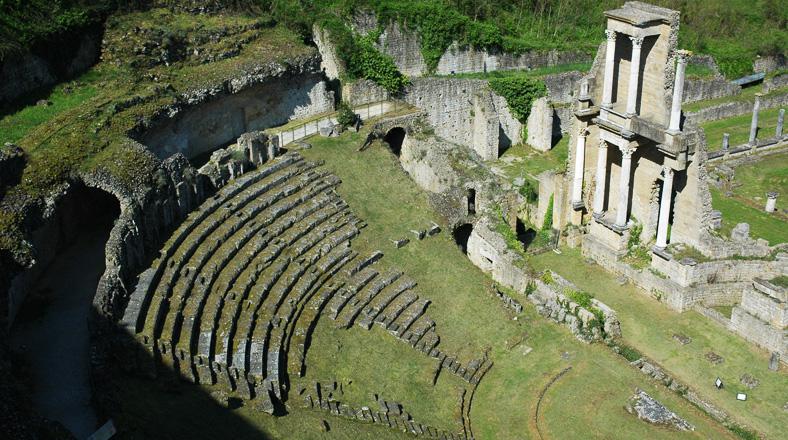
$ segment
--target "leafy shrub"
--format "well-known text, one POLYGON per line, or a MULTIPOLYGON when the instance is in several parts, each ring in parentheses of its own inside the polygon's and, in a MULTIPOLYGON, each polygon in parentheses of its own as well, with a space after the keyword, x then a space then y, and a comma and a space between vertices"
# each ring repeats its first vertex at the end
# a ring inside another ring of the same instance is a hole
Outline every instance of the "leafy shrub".
POLYGON ((549 200, 542 227, 542 231, 552 231, 553 219, 554 197, 552 194, 549 199, 549 200))
POLYGON ((352 126, 356 122, 357 116, 349 104, 345 102, 341 102, 338 108, 337 121, 339 124, 345 127, 352 126))
POLYGON ((524 183, 518 190, 521 195, 525 198, 528 203, 535 203, 538 199, 538 194, 537 185, 533 181, 529 179, 525 179, 524 183))
POLYGON ((592 308, 592 303, 593 295, 587 292, 583 291, 570 291, 567 296, 573 301, 582 307, 588 309, 592 308))
POLYGON ((367 36, 357 39, 355 49, 351 54, 347 64, 349 73, 353 76, 365 78, 373 81, 377 84, 386 89, 390 94, 398 94, 409 82, 408 78, 401 74, 391 57, 380 52, 374 45, 371 36, 367 36))
POLYGON ((542 275, 541 277, 541 281, 548 285, 553 283, 554 281, 551 270, 545 270, 542 275))
POLYGON ((506 78, 496 78, 489 81, 490 88, 501 96, 505 98, 509 107, 519 121, 525 123, 530 113, 533 101, 547 95, 547 89, 545 84, 542 80, 531 78, 524 76, 515 76, 506 78))
POLYGON ((619 344, 619 353, 630 362, 633 362, 643 357, 639 351, 632 347, 624 344, 619 344))

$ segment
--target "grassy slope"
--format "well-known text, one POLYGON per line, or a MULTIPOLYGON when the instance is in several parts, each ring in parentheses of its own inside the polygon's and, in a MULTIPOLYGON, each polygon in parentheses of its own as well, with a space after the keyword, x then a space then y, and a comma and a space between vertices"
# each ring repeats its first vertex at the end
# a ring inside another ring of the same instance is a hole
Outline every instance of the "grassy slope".
POLYGON ((775 373, 768 370, 768 354, 718 325, 693 311, 677 314, 631 285, 619 286, 612 276, 598 266, 586 264, 577 250, 563 249, 563 255, 546 253, 532 259, 532 263, 539 268, 549 267, 595 296, 617 311, 621 323, 624 341, 658 362, 678 378, 694 387, 706 398, 741 422, 749 425, 771 438, 781 438, 788 423, 788 414, 781 408, 785 403, 785 389, 788 377, 785 370, 775 373), (760 380, 760 386, 748 391, 738 380, 746 372, 760 380), (721 365, 713 365, 703 357, 711 350, 725 358, 721 365), (690 344, 682 346, 671 337, 675 333, 681 333, 693 338, 690 344), (722 390, 716 390, 713 382, 718 375, 726 385, 722 390), (740 402, 735 399, 736 392, 747 392, 748 402, 740 402))
MULTIPOLYGON (((426 203, 426 198, 399 167, 393 155, 378 144, 362 153, 355 151, 363 138, 352 133, 339 138, 311 138, 314 147, 304 153, 308 158, 325 160, 327 168, 343 179, 339 191, 354 211, 370 224, 352 246, 362 250, 382 249, 387 254, 382 263, 393 263, 419 283, 418 290, 433 301, 427 313, 436 321, 443 351, 460 354, 463 361, 479 356, 487 346, 495 365, 482 382, 474 401, 472 421, 477 438, 538 438, 531 422, 538 394, 546 382, 567 364, 559 355, 569 351, 574 371, 562 379, 572 386, 557 386, 549 392, 540 426, 560 438, 605 438, 616 433, 653 438, 675 438, 675 433, 650 427, 623 411, 623 404, 636 386, 643 387, 669 404, 672 408, 698 425, 698 434, 720 439, 729 435, 690 406, 647 381, 621 358, 600 345, 589 346, 576 341, 567 330, 537 317, 531 306, 516 321, 488 291, 489 280, 474 267, 453 243, 449 234, 445 232, 396 250, 388 240, 411 235, 409 229, 423 228, 438 217, 426 203), (579 416, 588 413, 587 428, 575 430, 564 423, 567 417, 579 416), (605 402, 600 413, 597 404, 602 395, 605 402), (525 355, 526 346, 535 349, 525 355)), ((366 371, 365 351, 372 350, 376 359, 397 358, 396 354, 381 354, 381 350, 390 351, 389 344, 368 343, 353 349, 345 338, 337 339, 331 331, 316 334, 309 356, 307 377, 324 364, 341 374, 368 380, 376 379, 366 371), (344 357, 336 348, 340 344, 344 357)), ((426 412, 437 391, 424 386, 424 371, 410 376, 394 376, 395 381, 406 379, 408 385, 380 383, 376 388, 394 387, 406 407, 418 408, 421 399, 426 412)), ((420 362, 421 355, 415 353, 404 362, 420 362)), ((456 405, 455 394, 442 396, 456 405)), ((426 418, 426 414, 413 410, 414 417, 426 418)))
POLYGON ((735 183, 741 185, 731 189, 732 196, 727 196, 725 192, 713 187, 711 189, 714 208, 723 212, 723 225, 720 233, 728 237, 732 229, 737 223, 746 222, 750 224, 750 232, 752 236, 768 240, 771 245, 788 242, 788 228, 786 228, 786 215, 779 212, 785 204, 778 198, 778 213, 767 214, 763 209, 765 205, 767 192, 776 191, 781 195, 788 194, 788 153, 783 153, 767 156, 753 163, 744 164, 735 168, 735 183))
MULTIPOLYGON (((106 169, 130 187, 144 184, 152 179, 153 163, 130 148, 126 134, 138 121, 151 115, 159 108, 173 103, 178 93, 220 83, 239 74, 248 68, 270 62, 285 62, 313 53, 315 49, 307 46, 292 31, 279 27, 262 27, 237 56, 205 64, 187 61, 140 71, 127 66, 132 61, 137 33, 131 32, 129 37, 125 36, 132 27, 153 28, 172 22, 175 28, 182 31, 187 28, 207 33, 255 22, 256 18, 234 15, 224 15, 205 21, 199 16, 172 13, 164 10, 152 10, 145 13, 122 15, 112 19, 112 25, 104 37, 117 45, 126 45, 129 53, 119 59, 119 63, 102 62, 86 74, 83 86, 76 87, 72 97, 66 97, 61 86, 56 87, 49 98, 55 105, 41 109, 30 108, 0 119, 0 141, 15 139, 27 154, 27 163, 20 184, 9 190, 6 200, 15 200, 18 195, 34 198, 44 197, 54 188, 76 172, 106 169)), ((22 242, 21 221, 12 208, 0 210, 0 249, 23 251, 19 246, 22 242)))

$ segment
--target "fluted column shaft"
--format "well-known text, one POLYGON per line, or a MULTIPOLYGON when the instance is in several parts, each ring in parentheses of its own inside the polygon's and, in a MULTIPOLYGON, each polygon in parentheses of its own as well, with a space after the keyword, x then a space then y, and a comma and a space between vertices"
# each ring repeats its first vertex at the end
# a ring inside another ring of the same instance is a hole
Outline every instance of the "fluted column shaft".
POLYGON ((668 227, 671 205, 672 202, 673 170, 667 166, 663 168, 663 184, 660 202, 659 219, 656 243, 656 247, 663 249, 667 246, 668 232, 668 227))
POLYGON ((630 37, 632 44, 632 53, 630 67, 630 75, 628 89, 628 95, 626 112, 628 116, 636 115, 637 94, 639 79, 639 72, 641 53, 641 49, 643 41, 643 37, 630 37))
POLYGON ((604 211, 604 202, 606 190, 607 156, 607 141, 601 140, 599 145, 597 157, 596 182, 593 211, 595 215, 602 215, 604 211))
POLYGON ((619 186, 619 193, 618 206, 615 225, 621 228, 625 227, 628 219, 627 214, 629 203, 630 175, 631 173, 631 160, 634 149, 630 148, 622 149, 622 155, 621 172, 619 186))
POLYGON ((603 89, 602 106, 605 107, 612 107, 612 101, 614 66, 616 42, 616 32, 612 30, 606 30, 607 41, 603 89))

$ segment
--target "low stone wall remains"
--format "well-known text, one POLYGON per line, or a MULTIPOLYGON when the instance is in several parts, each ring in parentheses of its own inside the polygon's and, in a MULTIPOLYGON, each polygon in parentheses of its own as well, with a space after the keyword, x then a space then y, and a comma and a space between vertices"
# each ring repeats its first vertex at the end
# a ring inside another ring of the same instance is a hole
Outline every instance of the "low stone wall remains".
MULTIPOLYGON (((754 105, 754 100, 737 102, 729 102, 705 108, 692 112, 687 112, 686 117, 695 123, 700 124, 705 122, 719 120, 751 113, 754 105)), ((761 109, 783 107, 788 105, 788 93, 782 93, 772 96, 768 96, 761 99, 761 109)))

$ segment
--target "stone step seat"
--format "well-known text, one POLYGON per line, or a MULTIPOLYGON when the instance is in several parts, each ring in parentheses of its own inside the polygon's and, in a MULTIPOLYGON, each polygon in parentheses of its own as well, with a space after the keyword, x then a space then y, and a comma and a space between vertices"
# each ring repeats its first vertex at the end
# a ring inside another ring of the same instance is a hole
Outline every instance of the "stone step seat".
MULTIPOLYGON (((319 224, 338 212, 333 205, 333 199, 330 194, 324 193, 300 208, 297 217, 305 217, 309 219, 302 222, 293 221, 293 219, 284 219, 280 222, 273 224, 269 229, 269 233, 275 237, 272 245, 256 257, 256 263, 246 277, 241 278, 241 284, 233 288, 241 293, 238 300, 231 308, 232 312, 229 317, 219 322, 219 328, 223 336, 231 340, 239 327, 243 334, 252 326, 254 316, 259 305, 268 293, 272 285, 256 292, 265 294, 253 300, 254 305, 249 307, 246 316, 242 316, 243 309, 239 306, 246 300, 249 293, 256 293, 251 284, 265 281, 261 270, 281 257, 290 261, 291 257, 282 255, 291 244, 291 238, 283 234, 290 225, 298 223, 319 224), (223 327, 227 332, 221 331, 223 327), (240 323, 240 327, 236 325, 240 323)), ((223 349, 217 349, 216 353, 222 353, 227 357, 231 351, 231 342, 225 342, 223 349)))
MULTIPOLYGON (((214 331, 218 326, 218 318, 221 308, 217 307, 217 302, 223 299, 228 294, 230 284, 235 282, 255 256, 264 250, 255 248, 254 252, 248 252, 245 257, 235 260, 232 265, 228 265, 222 273, 228 275, 222 284, 217 285, 209 295, 204 292, 189 299, 190 305, 195 304, 191 314, 188 308, 185 314, 189 316, 195 316, 199 322, 205 304, 210 304, 208 315, 209 319, 201 320, 201 335, 209 330, 214 331), (212 298, 215 301, 207 301, 212 298)), ((278 241, 274 245, 274 249, 281 251, 286 247, 288 243, 282 243, 278 237, 285 229, 322 210, 330 204, 331 199, 322 195, 300 205, 296 209, 289 211, 287 216, 279 219, 269 227, 266 236, 278 241)), ((194 334, 192 328, 183 340, 190 340, 190 346, 194 348, 193 341, 194 334)), ((277 217, 270 215, 262 224, 268 227, 268 222, 277 217)), ((336 211, 330 209, 322 215, 327 216, 336 211)), ((214 348, 214 340, 207 346, 214 348)), ((201 355, 207 355, 211 353, 201 353, 201 355)))
MULTIPOLYGON (((194 225, 188 241, 184 244, 185 250, 179 252, 180 258, 175 254, 167 264, 167 269, 156 287, 155 293, 151 306, 153 316, 159 316, 161 304, 165 299, 172 295, 173 286, 180 285, 176 281, 184 275, 179 267, 186 266, 192 261, 194 266, 198 267, 205 263, 206 259, 235 231, 230 227, 229 231, 226 224, 228 219, 232 219, 234 225, 243 217, 248 220, 248 217, 238 215, 232 216, 232 211, 224 210, 219 218, 209 216, 201 223, 194 225), (218 237, 215 229, 223 227, 218 237), (196 258, 194 254, 200 251, 196 258)), ((266 201, 277 200, 289 191, 293 191, 297 187, 285 187, 268 198, 248 198, 249 201, 256 200, 260 209, 264 209, 266 201)), ((284 183, 306 167, 311 167, 310 163, 290 171, 295 174, 274 175, 279 183, 284 183)), ((152 324, 153 328, 148 330, 159 329, 161 324, 157 319, 152 324)), ((266 190, 254 194, 261 195, 273 187, 266 187, 266 190)), ((312 178, 306 178, 308 183, 315 180, 312 178)), ((237 204, 233 206, 241 206, 237 204)))
POLYGON ((384 289, 399 279, 404 273, 396 271, 388 271, 385 275, 377 277, 365 286, 363 290, 355 295, 355 297, 345 308, 338 320, 338 326, 342 328, 350 328, 364 307, 368 306, 371 301, 384 289))
POLYGON ((338 319, 339 315, 355 296, 358 292, 379 275, 379 272, 373 268, 367 267, 356 273, 349 279, 346 286, 341 289, 334 297, 329 305, 330 315, 331 319, 335 321, 338 319))
POLYGON ((282 374, 286 374, 286 363, 282 361, 287 357, 287 338, 300 306, 318 289, 330 279, 330 274, 325 273, 335 265, 346 262, 346 258, 352 253, 348 247, 341 248, 337 247, 327 253, 321 258, 322 264, 313 264, 305 275, 301 277, 291 291, 292 295, 277 313, 277 317, 272 321, 277 323, 268 335, 268 355, 266 361, 267 368, 265 380, 271 384, 269 388, 273 390, 276 397, 281 399, 283 392, 282 374), (325 270, 321 271, 320 267, 324 266, 325 270))
POLYGON ((398 296, 383 312, 379 314, 375 320, 375 323, 379 324, 385 329, 387 329, 409 306, 419 299, 419 296, 413 292, 407 292, 398 296))
POLYGON ((394 335, 398 337, 402 335, 412 326, 415 321, 425 313, 427 308, 431 301, 426 299, 419 299, 413 303, 395 320, 387 327, 387 330, 394 335))
MULTIPOLYGON (((228 265, 240 248, 240 244, 250 240, 255 233, 273 221, 314 196, 315 191, 326 189, 332 183, 325 182, 312 186, 313 180, 307 179, 284 190, 268 200, 264 197, 258 200, 253 208, 253 218, 258 216, 263 220, 253 220, 254 225, 249 228, 244 228, 239 224, 231 225, 232 236, 220 238, 223 243, 220 248, 203 254, 199 263, 201 269, 207 265, 207 275, 194 275, 187 277, 183 283, 179 279, 178 286, 174 290, 169 309, 175 312, 169 314, 170 318, 184 315, 184 300, 193 296, 191 291, 194 287, 193 279, 198 277, 201 282, 197 287, 199 301, 203 298, 207 291, 211 289, 216 278, 220 273, 228 269, 228 265), (284 200, 281 195, 288 195, 284 200), (212 264, 204 260, 211 260, 212 264)), ((173 329, 177 337, 179 328, 176 324, 164 322, 165 329, 173 329)), ((186 316, 194 316, 193 311, 186 312, 186 316)), ((166 300, 161 304, 169 304, 166 300)))
MULTIPOLYGON (((255 258, 256 263, 252 271, 247 275, 241 278, 241 284, 233 286, 233 290, 241 292, 239 299, 234 306, 230 308, 231 314, 227 317, 223 317, 220 321, 224 326, 228 333, 234 333, 235 324, 239 321, 240 305, 247 297, 252 290, 252 285, 260 278, 262 270, 269 264, 276 259, 279 255, 289 244, 284 242, 281 238, 276 238, 279 242, 276 249, 278 252, 261 255, 255 258)), ((329 204, 321 208, 307 224, 316 226, 321 222, 332 217, 340 213, 335 206, 329 204)))
MULTIPOLYGON (((279 323, 274 318, 279 307, 285 297, 292 289, 295 283, 306 271, 309 265, 300 255, 290 255, 292 263, 287 270, 278 280, 275 286, 271 288, 269 293, 246 319, 242 319, 241 323, 244 327, 244 333, 238 332, 235 336, 236 344, 243 351, 247 347, 256 347, 263 353, 268 352, 268 335, 272 327, 279 323)), ((264 360, 260 362, 250 359, 250 373, 261 377, 265 375, 262 369, 265 364, 264 360)), ((330 243, 332 235, 327 235, 326 240, 330 243)), ((304 249, 296 244, 292 248, 304 249)), ((357 234, 357 230, 353 230, 352 234, 357 234)), ((348 241, 352 235, 347 234, 348 241)), ((299 241, 304 241, 303 236, 299 241)))
POLYGON ((391 285, 384 290, 384 293, 379 294, 372 302, 362 310, 361 317, 357 324, 366 330, 370 330, 377 317, 398 297, 403 293, 416 287, 416 282, 402 277, 398 282, 391 285))
MULTIPOLYGON (((238 310, 234 313, 237 318, 229 321, 230 327, 225 334, 221 332, 219 342, 225 345, 217 347, 216 352, 223 353, 225 357, 234 367, 248 371, 254 369, 249 364, 249 355, 254 348, 257 341, 252 341, 253 320, 257 310, 289 266, 291 261, 290 257, 284 255, 269 266, 262 274, 250 290, 250 296, 245 300, 237 304, 238 310)), ((263 341, 260 341, 259 350, 262 350, 263 341)))
POLYGON ((288 371, 295 372, 302 378, 305 373, 306 367, 307 343, 311 338, 320 316, 330 300, 341 288, 342 284, 333 284, 327 286, 320 290, 318 294, 314 295, 305 306, 297 321, 291 337, 288 355, 288 371))
POLYGON ((303 374, 306 351, 306 342, 314 328, 320 315, 331 297, 343 286, 344 278, 341 274, 337 276, 339 272, 346 272, 348 267, 352 266, 359 254, 347 247, 341 251, 341 260, 334 264, 331 259, 319 261, 317 266, 319 271, 324 273, 328 283, 319 289, 315 289, 310 296, 303 302, 294 321, 293 329, 289 334, 287 344, 290 363, 289 371, 298 372, 299 376, 303 374), (295 355, 291 356, 294 343, 296 347, 295 355))
POLYGON ((413 347, 415 347, 424 336, 428 332, 435 329, 435 322, 429 318, 428 318, 423 315, 405 332, 400 334, 399 337, 413 347))

